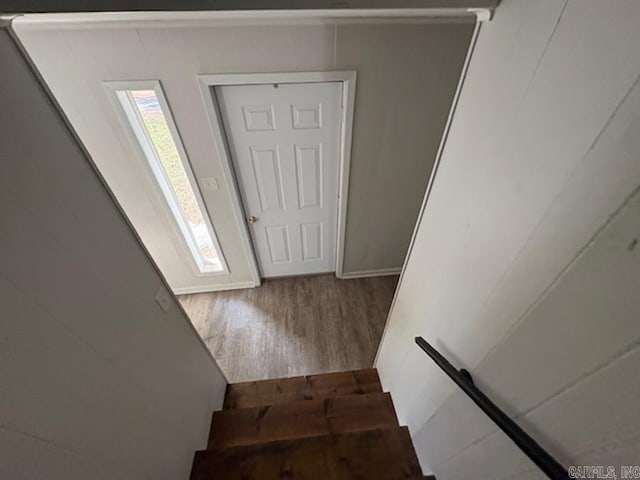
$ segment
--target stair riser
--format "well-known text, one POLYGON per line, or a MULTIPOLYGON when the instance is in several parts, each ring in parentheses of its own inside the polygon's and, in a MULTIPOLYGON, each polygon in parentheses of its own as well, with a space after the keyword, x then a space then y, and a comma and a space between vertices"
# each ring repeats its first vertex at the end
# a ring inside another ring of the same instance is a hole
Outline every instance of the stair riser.
POLYGON ((225 396, 224 409, 241 408, 248 408, 269 405, 286 404, 297 401, 319 399, 356 394, 383 393, 376 369, 362 370, 300 377, 233 384, 229 385, 225 396))
POLYGON ((310 480, 326 479, 339 480, 365 479, 370 480, 405 480, 413 478, 421 478, 421 471, 406 428, 385 429, 275 442, 243 447, 235 447, 196 452, 191 480, 212 480, 216 479, 235 480, 273 480, 277 479, 310 480))
POLYGON ((302 401, 287 405, 279 405, 247 409, 234 409, 214 413, 208 449, 230 446, 249 445, 263 442, 360 431, 374 429, 397 427, 398 423, 391 399, 390 394, 367 394, 316 400, 302 401))

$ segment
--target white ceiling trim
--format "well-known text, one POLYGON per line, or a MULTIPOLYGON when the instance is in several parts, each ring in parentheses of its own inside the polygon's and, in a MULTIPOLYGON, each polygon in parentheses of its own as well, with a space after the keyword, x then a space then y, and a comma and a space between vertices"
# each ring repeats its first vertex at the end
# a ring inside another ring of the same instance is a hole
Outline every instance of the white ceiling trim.
POLYGON ((397 9, 333 9, 311 10, 263 10, 217 11, 105 12, 26 14, 15 17, 14 23, 25 29, 106 28, 123 28, 205 26, 220 26, 280 24, 360 22, 396 22, 405 23, 468 20, 486 21, 491 19, 492 10, 484 8, 417 8, 413 9, 399 8, 397 9))

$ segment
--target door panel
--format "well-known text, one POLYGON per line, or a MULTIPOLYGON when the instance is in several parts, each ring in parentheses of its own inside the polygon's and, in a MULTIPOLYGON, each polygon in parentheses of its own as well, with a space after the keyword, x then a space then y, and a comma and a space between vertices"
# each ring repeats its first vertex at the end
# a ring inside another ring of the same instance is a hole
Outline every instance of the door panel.
POLYGON ((259 199, 261 212, 284 212, 284 193, 282 184, 281 165, 277 146, 270 147, 251 147, 251 157, 253 169, 253 178, 259 199))
POLYGON ((271 263, 275 264, 280 263, 291 263, 290 246, 290 237, 287 225, 270 225, 265 227, 268 249, 271 263))
POLYGON ((298 205, 300 209, 309 208, 322 208, 322 198, 323 194, 322 187, 322 158, 321 145, 303 146, 295 145, 295 155, 298 193, 298 205))
POLYGON ((337 223, 337 192, 339 156, 342 84, 338 82, 321 83, 250 85, 216 87, 216 92, 246 215, 257 219, 250 229, 259 263, 264 277, 330 272, 335 270, 336 229, 337 223))
POLYGON ((318 223, 314 224, 301 224, 301 236, 303 260, 307 261, 316 260, 321 260, 323 251, 322 244, 322 224, 318 223))

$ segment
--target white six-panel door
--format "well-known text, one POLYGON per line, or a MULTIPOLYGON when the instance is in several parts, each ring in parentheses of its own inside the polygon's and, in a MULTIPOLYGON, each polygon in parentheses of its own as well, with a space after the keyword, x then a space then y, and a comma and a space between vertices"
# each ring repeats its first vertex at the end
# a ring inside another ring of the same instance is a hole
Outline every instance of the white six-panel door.
POLYGON ((223 86, 215 87, 225 131, 239 185, 245 212, 263 277, 309 274, 335 271, 338 169, 339 160, 342 82, 313 83, 223 86))

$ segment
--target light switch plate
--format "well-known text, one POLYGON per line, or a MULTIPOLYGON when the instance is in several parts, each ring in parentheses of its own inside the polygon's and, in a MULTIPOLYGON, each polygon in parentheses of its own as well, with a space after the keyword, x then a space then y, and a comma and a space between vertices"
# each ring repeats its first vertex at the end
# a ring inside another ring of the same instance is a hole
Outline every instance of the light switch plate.
POLYGON ((161 286, 155 298, 156 301, 165 312, 168 312, 171 308, 173 302, 171 296, 165 287, 161 286))
POLYGON ((204 190, 219 190, 219 185, 216 178, 214 177, 203 177, 205 178, 201 178, 201 184, 204 190))

